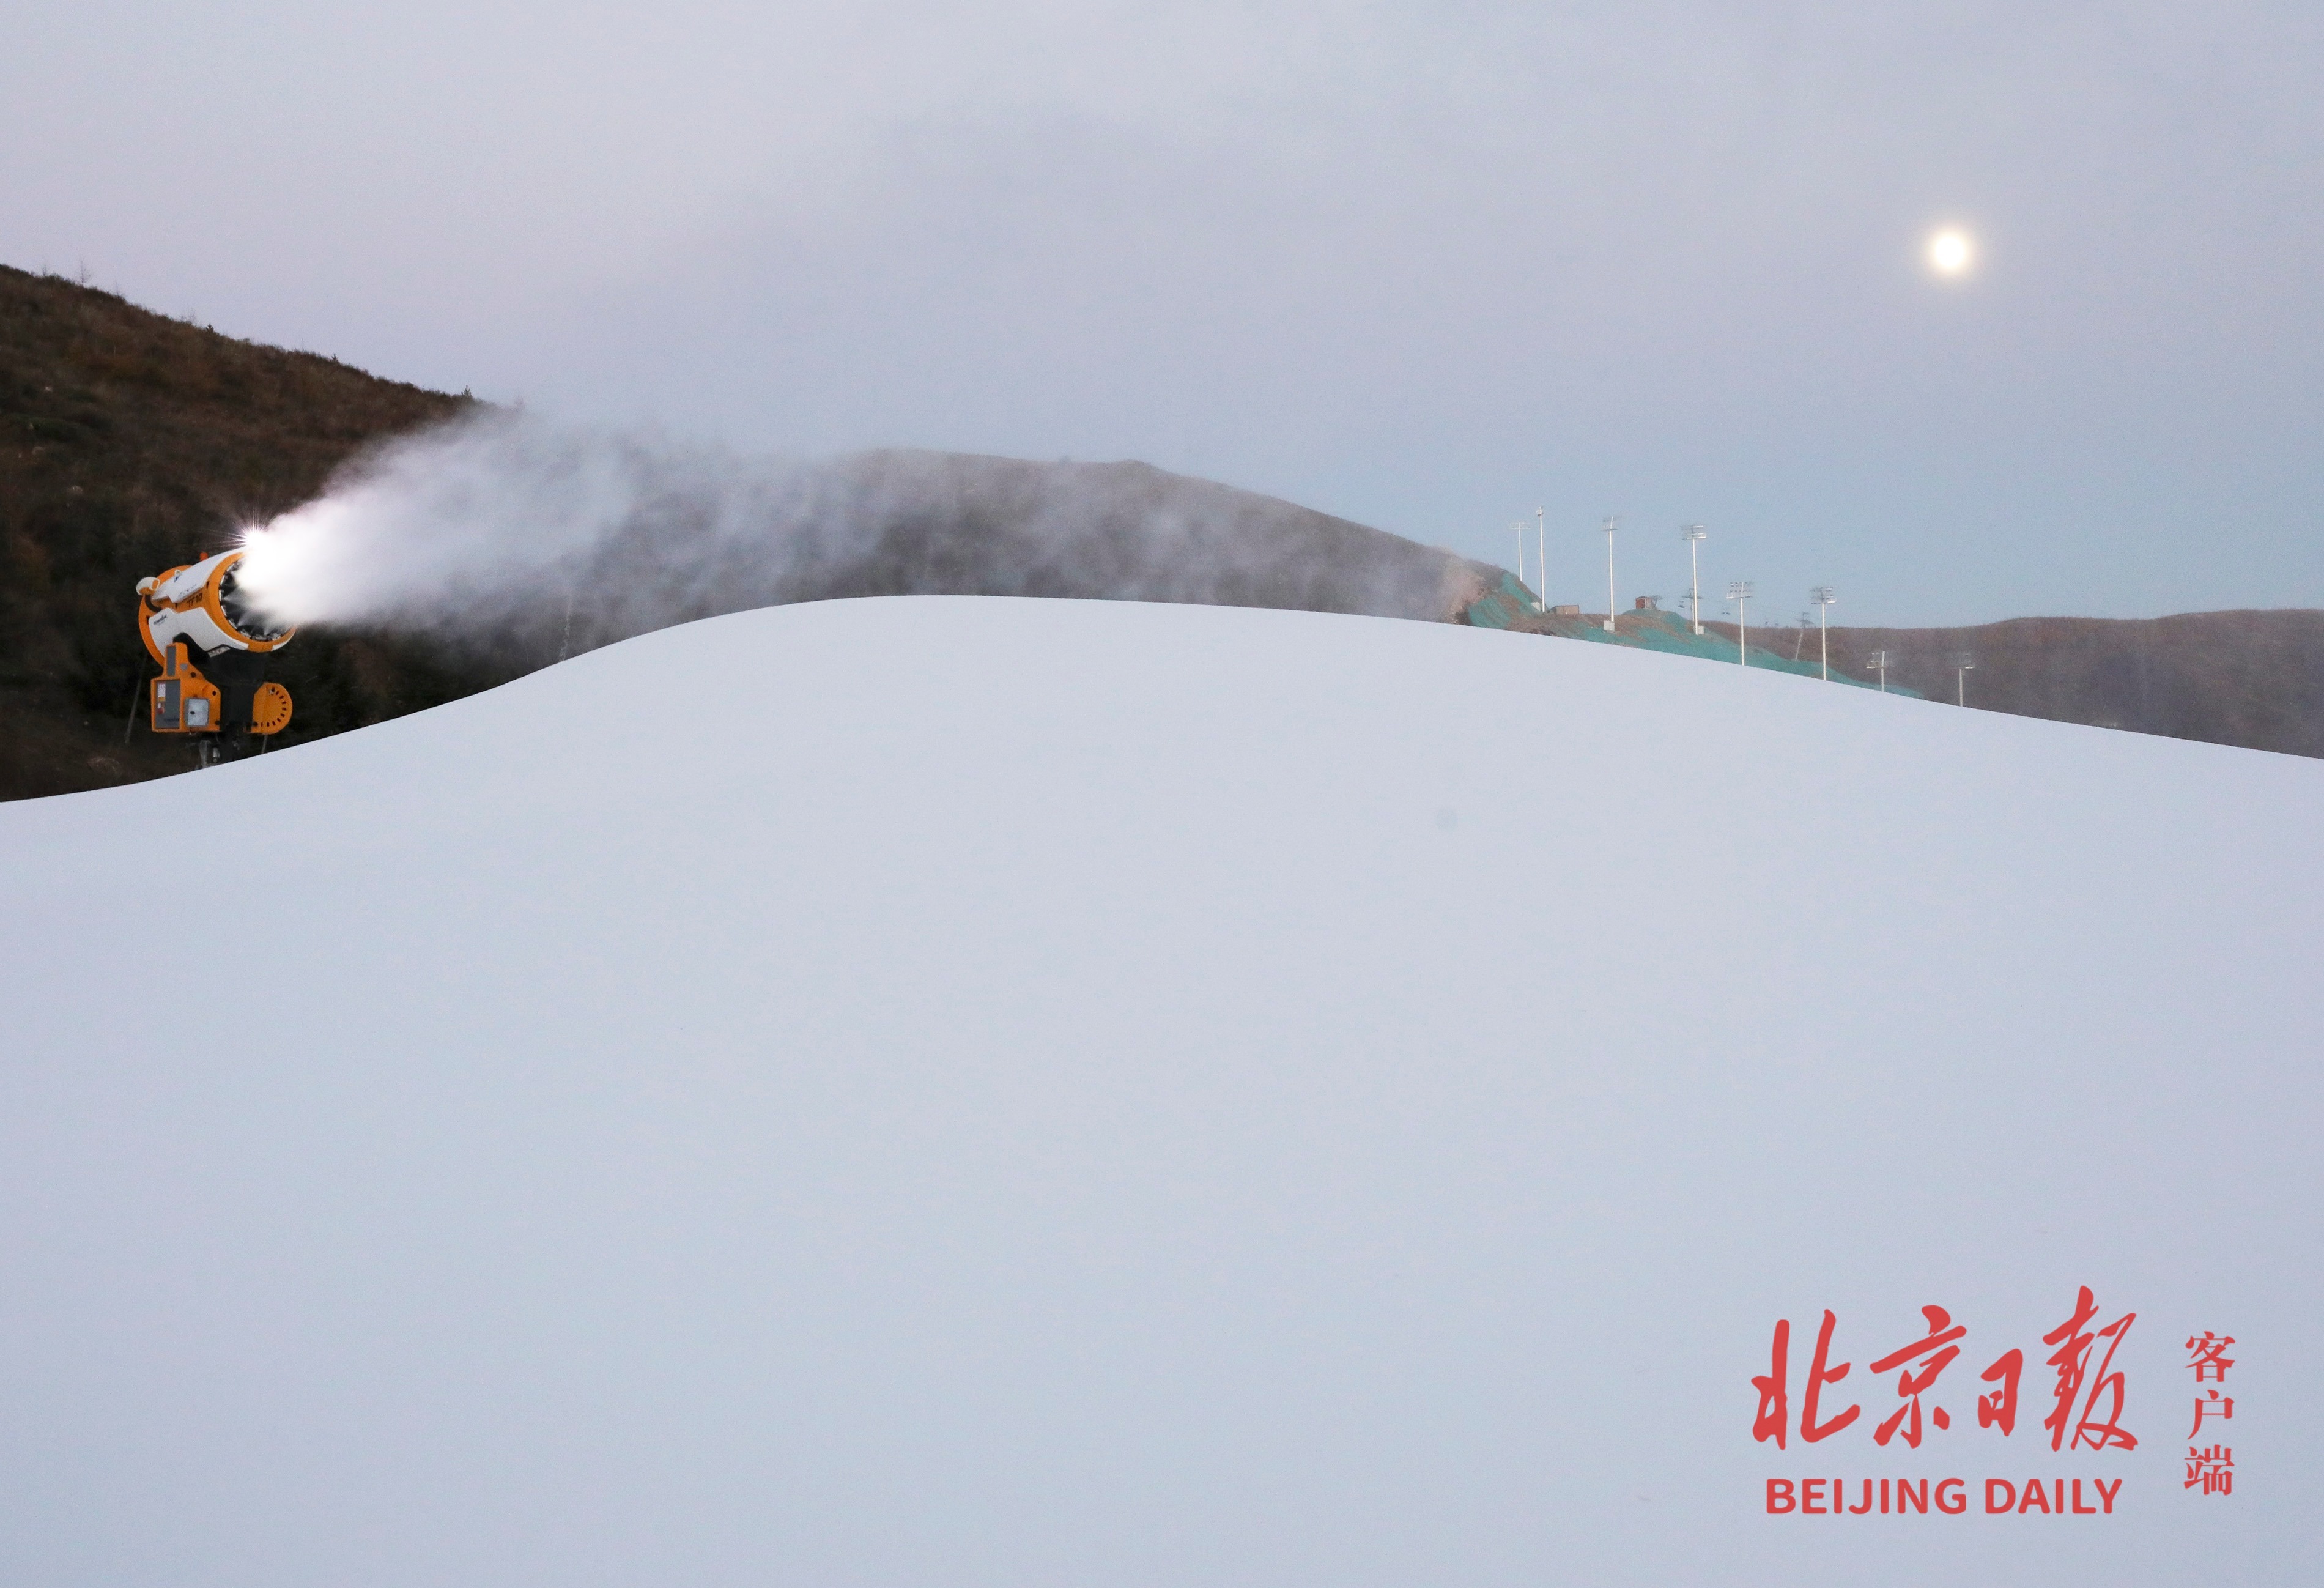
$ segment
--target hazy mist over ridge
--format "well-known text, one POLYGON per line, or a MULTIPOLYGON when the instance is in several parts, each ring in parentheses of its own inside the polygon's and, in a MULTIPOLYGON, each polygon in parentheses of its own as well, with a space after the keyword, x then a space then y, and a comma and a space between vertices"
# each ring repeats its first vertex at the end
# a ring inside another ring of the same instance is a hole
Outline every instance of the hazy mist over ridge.
POLYGON ((319 19, 269 1, 235 14, 99 5, 24 21, 0 70, 0 127, 45 155, 0 171, 0 257, 92 278, 237 334, 316 346, 396 376, 762 451, 904 445, 1033 457, 1139 457, 1507 562, 1511 521, 1549 508, 1554 594, 1602 592, 1602 514, 1622 512, 1621 593, 1672 592, 1684 574, 1675 524, 1709 523, 1705 581, 1755 577, 1774 617, 1829 580, 1853 622, 1958 623, 2038 611, 2117 614, 2324 602, 2324 463, 2309 435, 2324 383, 2316 244, 2324 21, 2293 5, 1755 7, 1284 6, 890 5, 732 14, 686 2, 644 15, 489 4, 319 19), (1971 229, 1984 255, 1969 280, 1941 284, 1921 268, 1921 240, 1948 221, 1971 229))
POLYGON ((435 634, 463 647, 525 651, 530 666, 677 623, 754 607, 864 596, 962 594, 1264 606, 1453 622, 1496 571, 1349 522, 1139 465, 1073 465, 895 450, 818 458, 753 458, 652 434, 556 426, 523 411, 474 408, 452 420, 385 442, 349 462, 319 496, 242 532, 238 586, 255 609, 285 626, 316 623, 435 634))

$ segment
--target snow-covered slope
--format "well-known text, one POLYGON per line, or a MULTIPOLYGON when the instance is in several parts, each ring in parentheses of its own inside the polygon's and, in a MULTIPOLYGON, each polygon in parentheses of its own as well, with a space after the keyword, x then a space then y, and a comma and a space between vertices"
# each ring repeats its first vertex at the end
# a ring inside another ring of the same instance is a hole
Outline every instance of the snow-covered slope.
POLYGON ((1440 626, 1268 612, 960 599, 794 605, 650 634, 434 713, 189 779, 0 808, 9 927, 0 1100, 0 1581, 27 1583, 1294 1583, 2298 1582, 2319 1574, 2318 1018, 2324 764, 1950 709, 1726 667, 1440 626), (2051 1452, 2052 1329, 2090 1286, 2099 1326, 2137 1312, 2118 1356, 2135 1451, 2051 1452), (1964 1478, 1967 1515, 1767 1516, 1769 1479, 1964 1478), (2183 1339, 2234 1334, 2233 1494, 2182 1488, 2193 1390, 2183 1339), (1902 1399, 1870 1361, 1921 1337, 1926 1304, 1969 1329, 1918 1451, 1872 1436, 1902 1399), (1985 1514, 1986 1477, 2115 1482, 2112 1515, 1985 1514), (1811 1445, 1798 1426, 1822 1310, 1837 1316, 1821 1417, 1861 1403, 1856 1425, 1811 1445), (1752 1438, 1775 1320, 1790 1319, 1785 1449, 1752 1438), (1978 1374, 2013 1346, 2025 1362, 2014 1434, 1977 1424, 1978 1374))

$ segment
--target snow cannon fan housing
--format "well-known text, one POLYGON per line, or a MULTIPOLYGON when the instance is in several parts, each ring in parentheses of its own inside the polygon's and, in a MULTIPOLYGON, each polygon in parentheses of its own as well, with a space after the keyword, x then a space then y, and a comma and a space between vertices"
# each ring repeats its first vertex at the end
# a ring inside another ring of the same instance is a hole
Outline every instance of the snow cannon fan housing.
POLYGON ((235 549, 139 581, 142 639, 162 673, 152 680, 148 700, 151 726, 156 734, 272 735, 289 725, 291 697, 282 684, 265 680, 268 655, 290 640, 296 630, 272 624, 253 611, 238 586, 235 568, 244 554, 235 549))

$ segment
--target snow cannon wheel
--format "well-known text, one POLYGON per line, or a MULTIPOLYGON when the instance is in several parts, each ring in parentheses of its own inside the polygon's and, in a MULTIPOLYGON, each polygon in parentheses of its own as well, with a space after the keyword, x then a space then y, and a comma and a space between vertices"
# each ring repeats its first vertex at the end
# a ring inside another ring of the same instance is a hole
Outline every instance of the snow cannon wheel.
POLYGON ((287 688, 279 682, 269 681, 260 686, 254 694, 251 710, 251 732, 263 735, 270 735, 279 732, 288 725, 292 715, 292 698, 287 688))

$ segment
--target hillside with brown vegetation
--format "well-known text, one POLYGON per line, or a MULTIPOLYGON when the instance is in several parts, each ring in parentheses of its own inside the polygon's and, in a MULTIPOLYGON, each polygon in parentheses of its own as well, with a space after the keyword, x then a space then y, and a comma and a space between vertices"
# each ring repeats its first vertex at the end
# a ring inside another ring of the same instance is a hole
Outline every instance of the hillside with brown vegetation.
MULTIPOLYGON (((453 416, 465 400, 375 378, 327 357, 238 341, 69 282, 0 267, 0 799, 90 789, 183 771, 190 762, 185 743, 154 738, 131 717, 152 667, 136 633, 136 580, 230 545, 234 528, 309 500, 335 470, 371 442, 453 416)), ((467 693, 480 684, 418 645, 383 637, 318 634, 287 647, 274 670, 297 697, 288 743, 337 732, 467 693)))

